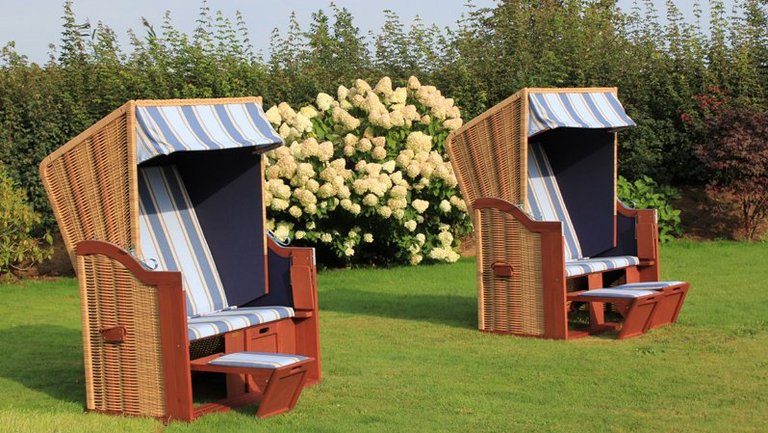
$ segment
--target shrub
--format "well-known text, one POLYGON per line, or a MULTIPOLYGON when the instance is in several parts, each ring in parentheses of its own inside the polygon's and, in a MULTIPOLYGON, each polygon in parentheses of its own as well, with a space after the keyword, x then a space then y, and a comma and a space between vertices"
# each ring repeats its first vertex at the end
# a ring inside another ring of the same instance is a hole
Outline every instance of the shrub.
POLYGON ((41 221, 41 216, 33 210, 32 206, 27 201, 26 196, 23 191, 17 188, 2 166, 0 166, 0 279, 9 276, 12 271, 23 270, 49 257, 51 253, 52 236, 46 232, 40 240, 32 234, 41 221))
POLYGON ((267 189, 265 200, 268 206, 269 224, 279 237, 290 237, 302 244, 310 244, 329 251, 344 263, 394 264, 407 263, 415 265, 423 261, 457 261, 458 239, 471 230, 465 203, 459 196, 456 179, 444 151, 444 143, 449 131, 462 125, 459 109, 433 86, 422 86, 414 76, 410 78, 406 86, 393 88, 390 78, 384 77, 373 88, 363 80, 357 80, 352 87, 339 86, 335 98, 325 93, 318 94, 314 105, 307 105, 296 111, 284 102, 271 108, 265 113, 288 145, 268 153, 265 173, 267 189))
POLYGON ((728 103, 703 120, 703 139, 695 148, 697 156, 710 171, 710 180, 707 186, 715 192, 724 193, 735 200, 739 211, 739 217, 744 236, 749 240, 754 239, 760 226, 768 216, 768 114, 765 110, 735 103, 728 103))
POLYGON ((681 225, 680 210, 674 208, 669 202, 676 199, 680 198, 680 193, 675 188, 658 184, 648 176, 642 176, 634 181, 630 181, 619 175, 617 192, 618 198, 631 207, 639 209, 658 209, 658 218, 659 238, 660 242, 667 242, 682 234, 681 225))

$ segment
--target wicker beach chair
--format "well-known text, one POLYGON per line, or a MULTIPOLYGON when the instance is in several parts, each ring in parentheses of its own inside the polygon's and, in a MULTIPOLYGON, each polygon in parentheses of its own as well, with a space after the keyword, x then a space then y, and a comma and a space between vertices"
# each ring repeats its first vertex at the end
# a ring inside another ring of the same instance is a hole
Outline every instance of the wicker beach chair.
POLYGON ((268 235, 265 225, 262 153, 283 144, 264 117, 260 98, 213 99, 128 102, 47 157, 41 164, 41 175, 66 246, 75 267, 80 284, 87 405, 88 410, 129 415, 150 416, 166 420, 191 420, 202 414, 259 402, 257 416, 270 416, 293 408, 303 387, 321 380, 314 250, 307 248, 288 248, 268 235), (194 405, 196 389, 191 378, 217 372, 226 378, 220 398, 194 405))
POLYGON ((578 337, 611 329, 619 330, 619 338, 634 336, 676 320, 688 288, 687 282, 653 290, 608 289, 615 283, 658 282, 659 264, 656 210, 632 210, 616 199, 617 131, 634 125, 617 99, 615 88, 577 88, 573 89, 523 89, 466 124, 448 137, 447 148, 465 200, 471 209, 478 247, 477 267, 479 328, 483 331, 563 339, 578 337), (590 321, 587 330, 568 329, 568 314, 580 302, 590 306, 590 321), (608 303, 624 319, 606 323, 604 309, 608 303))

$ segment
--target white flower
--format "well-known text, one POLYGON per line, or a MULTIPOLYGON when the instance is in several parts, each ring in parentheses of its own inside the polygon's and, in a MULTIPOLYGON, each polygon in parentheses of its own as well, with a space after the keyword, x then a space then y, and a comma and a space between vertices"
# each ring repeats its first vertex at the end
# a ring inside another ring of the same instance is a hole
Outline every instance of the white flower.
POLYGON ((399 88, 395 89, 391 97, 390 98, 390 102, 394 104, 403 104, 406 102, 407 98, 407 89, 402 87, 397 87, 399 88))
POLYGON ((367 206, 374 206, 379 203, 378 202, 378 198, 376 195, 372 194, 368 194, 363 198, 362 203, 367 206))
POLYGON ((343 154, 348 157, 350 157, 354 155, 356 151, 354 146, 346 145, 348 146, 344 146, 343 150, 343 154))
POLYGON ((390 191, 390 196, 395 199, 405 199, 407 195, 407 188, 401 185, 394 185, 390 191))
POLYGON ((452 207, 451 206, 450 202, 446 200, 442 200, 439 205, 439 209, 444 213, 446 213, 450 212, 452 207))
POLYGON ((466 203, 463 199, 455 195, 450 197, 450 202, 453 206, 457 207, 460 211, 465 212, 467 211, 466 203))
POLYGON ((404 223, 405 228, 412 232, 417 228, 417 224, 416 221, 412 220, 409 220, 404 223))
POLYGON ((390 160, 382 164, 382 170, 383 170, 388 173, 393 173, 396 167, 396 163, 395 160, 390 160))
POLYGON ((293 124, 295 129, 301 133, 308 132, 312 132, 312 123, 309 118, 304 115, 298 112, 293 119, 293 124))
POLYGON ((372 243, 374 239, 372 234, 370 233, 365 233, 363 236, 363 242, 368 243, 372 243))
POLYGON ((362 152, 369 152, 372 148, 373 146, 371 141, 367 138, 362 138, 357 144, 357 150, 361 151, 362 152))
POLYGON ((438 239, 444 247, 449 247, 452 243, 454 239, 451 233, 447 231, 442 232, 438 234, 438 239))
POLYGON ((376 160, 380 160, 384 159, 387 155, 387 154, 386 150, 382 147, 375 147, 372 152, 372 157, 376 160))
POLYGON ((276 211, 282 211, 288 208, 289 206, 289 201, 287 200, 274 197, 272 200, 270 208, 276 211))
POLYGON ((461 127, 464 121, 460 118, 454 118, 452 119, 448 119, 443 122, 443 126, 447 129, 449 130, 453 130, 457 129, 461 127))
POLYGON ((329 243, 332 242, 333 238, 331 234, 329 233, 322 233, 320 237, 321 242, 325 243, 329 243))
POLYGON ((375 86, 373 90, 378 93, 388 97, 393 93, 392 84, 390 77, 386 76, 382 78, 375 86))
POLYGON ((277 107, 276 106, 272 106, 265 112, 265 116, 269 122, 273 125, 278 125, 282 122, 282 118, 277 107))
POLYGON ((290 105, 282 101, 277 107, 280 115, 284 121, 290 124, 294 121, 294 117, 296 116, 296 112, 290 107, 290 105))
POLYGON ((421 233, 419 233, 415 235, 416 240, 419 242, 419 245, 424 245, 425 241, 426 243, 426 238, 425 234, 421 233))
POLYGON ((347 247, 344 252, 345 256, 349 257, 353 256, 355 252, 353 248, 349 247, 347 247))
POLYGON ((319 147, 317 155, 319 160, 323 162, 328 161, 333 157, 334 151, 333 143, 329 141, 324 142, 319 144, 319 147))
POLYGON ((406 148, 411 150, 417 153, 421 151, 425 152, 429 152, 432 147, 432 136, 425 134, 420 131, 414 131, 409 134, 407 138, 406 144, 406 148))
POLYGON ((383 206, 378 209, 378 213, 387 220, 392 214, 392 209, 387 206, 383 206))
POLYGON ((424 213, 429 206, 429 202, 419 199, 415 199, 411 204, 414 209, 419 213, 424 213))
POLYGON ((317 116, 318 114, 317 110, 313 107, 310 104, 309 106, 305 106, 300 109, 299 113, 309 119, 311 119, 317 116))
POLYGON ((297 230, 294 234, 295 239, 300 240, 300 239, 304 239, 306 235, 306 233, 305 231, 297 230))
POLYGON ((361 92, 370 91, 371 89, 370 85, 365 81, 361 79, 357 79, 355 82, 355 88, 359 91, 361 92))
POLYGON ((362 210, 362 208, 360 204, 354 203, 350 209, 349 211, 354 215, 359 215, 362 210))
POLYGON ((306 223, 306 228, 312 230, 316 228, 316 225, 314 221, 310 221, 306 223))
POLYGON ((349 93, 349 89, 342 85, 338 86, 337 95, 339 101, 345 101, 349 93))
POLYGON ((416 266, 414 265, 418 265, 423 259, 423 256, 419 254, 413 254, 410 259, 410 264, 416 266))
POLYGON ((360 124, 360 120, 351 115, 347 111, 340 107, 333 107, 333 121, 343 126, 345 130, 350 131, 357 128, 360 124))
POLYGON ((392 214, 397 220, 401 220, 404 218, 405 214, 404 210, 402 209, 393 209, 392 214))
POLYGON ((420 82, 419 81, 415 76, 411 76, 408 80, 408 88, 412 89, 413 90, 418 90, 421 86, 420 82))
POLYGON ((290 235, 290 231, 292 227, 292 224, 289 224, 281 222, 276 225, 277 226, 274 231, 274 235, 280 239, 286 240, 290 235))
POLYGON ((293 205, 295 206, 291 206, 288 211, 290 215, 294 217, 294 218, 298 218, 302 215, 302 211, 300 207, 293 205))
POLYGON ((318 108, 322 111, 327 111, 331 106, 334 101, 332 97, 325 93, 319 93, 316 99, 316 104, 318 108))

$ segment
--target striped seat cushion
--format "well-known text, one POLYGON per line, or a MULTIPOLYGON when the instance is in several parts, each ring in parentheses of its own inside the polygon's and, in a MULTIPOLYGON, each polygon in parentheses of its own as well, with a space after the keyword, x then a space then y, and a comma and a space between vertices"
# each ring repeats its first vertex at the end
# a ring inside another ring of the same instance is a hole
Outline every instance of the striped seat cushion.
POLYGON ((561 221, 563 230, 565 251, 565 260, 574 260, 582 257, 581 247, 571 219, 563 200, 557 180, 551 167, 543 147, 537 143, 530 143, 528 157, 528 196, 529 212, 536 221, 561 221))
POLYGON ((218 272, 196 214, 180 176, 174 165, 164 166, 139 167, 138 174, 140 224, 140 243, 142 254, 146 260, 155 259, 158 264, 158 270, 182 271, 182 283, 186 296, 187 316, 194 316, 227 309, 228 305, 218 272))
POLYGON ((669 287, 681 285, 686 284, 681 281, 659 281, 657 282, 643 282, 631 283, 619 285, 614 287, 615 289, 634 290, 661 290, 669 287))
POLYGON ((606 297, 628 299, 657 294, 657 292, 649 290, 623 290, 612 288, 601 288, 587 291, 579 294, 580 297, 606 297))
POLYGON ((273 369, 294 364, 305 360, 309 358, 300 355, 258 352, 240 352, 222 356, 211 361, 207 364, 222 366, 267 369, 273 369))
POLYGON ((634 256, 616 256, 614 257, 603 257, 566 261, 565 268, 567 277, 575 277, 592 273, 620 269, 632 266, 637 266, 640 260, 634 256))
POLYGON ((217 312, 190 318, 188 321, 188 335, 190 341, 212 336, 252 326, 271 322, 287 318, 294 317, 295 313, 292 307, 273 306, 268 307, 258 307, 240 308, 217 312))

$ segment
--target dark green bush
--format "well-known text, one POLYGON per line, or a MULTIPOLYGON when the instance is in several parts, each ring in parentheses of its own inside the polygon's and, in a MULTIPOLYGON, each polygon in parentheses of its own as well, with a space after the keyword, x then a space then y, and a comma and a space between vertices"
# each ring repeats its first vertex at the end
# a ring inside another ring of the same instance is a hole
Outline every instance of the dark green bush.
POLYGON ((27 201, 26 196, 22 190, 18 189, 0 165, 0 279, 12 275, 13 271, 23 270, 32 266, 49 257, 51 253, 52 236, 47 232, 39 238, 34 235, 34 230, 40 225, 41 217, 27 201))
POLYGON ((648 176, 642 176, 632 182, 619 175, 617 193, 620 200, 632 208, 641 209, 657 209, 658 213, 659 238, 660 242, 667 242, 682 234, 680 211, 671 205, 669 201, 681 198, 678 190, 669 186, 660 185, 648 176))

